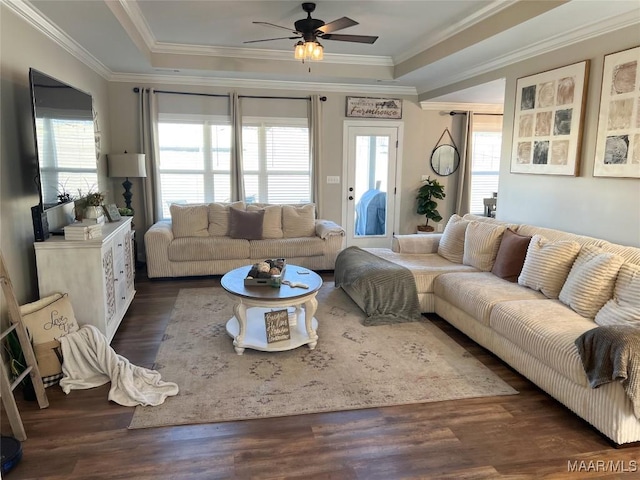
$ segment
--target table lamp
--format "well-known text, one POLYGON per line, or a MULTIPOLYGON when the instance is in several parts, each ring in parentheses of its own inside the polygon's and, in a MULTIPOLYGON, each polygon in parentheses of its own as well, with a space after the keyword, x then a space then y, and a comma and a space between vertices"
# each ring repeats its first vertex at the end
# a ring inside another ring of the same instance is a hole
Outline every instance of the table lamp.
POLYGON ((126 208, 131 209, 131 200, 132 196, 131 189, 132 183, 129 181, 129 177, 146 177, 145 154, 127 153, 126 150, 124 154, 119 154, 107 155, 108 165, 108 177, 114 177, 127 178, 122 184, 124 188, 123 196, 125 201, 126 208))

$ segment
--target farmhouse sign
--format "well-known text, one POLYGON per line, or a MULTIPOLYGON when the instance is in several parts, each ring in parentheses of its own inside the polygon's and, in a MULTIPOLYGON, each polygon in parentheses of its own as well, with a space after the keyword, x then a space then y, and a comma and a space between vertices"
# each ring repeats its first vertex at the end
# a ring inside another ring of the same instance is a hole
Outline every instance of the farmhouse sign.
POLYGON ((288 320, 288 311, 286 309, 274 311, 264 313, 265 319, 265 324, 267 340, 267 343, 271 343, 283 340, 287 340, 290 339, 290 332, 288 320))
POLYGON ((346 97, 346 117, 372 118, 393 119, 402 119, 402 99, 384 98, 356 97, 346 97))

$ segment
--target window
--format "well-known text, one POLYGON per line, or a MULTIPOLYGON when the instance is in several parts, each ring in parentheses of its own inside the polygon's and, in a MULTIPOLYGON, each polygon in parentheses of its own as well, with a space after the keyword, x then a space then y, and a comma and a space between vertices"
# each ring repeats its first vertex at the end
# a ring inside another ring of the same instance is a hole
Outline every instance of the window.
POLYGON ((500 162, 502 138, 502 117, 492 117, 476 115, 474 119, 471 178, 470 213, 480 215, 485 215, 484 198, 491 198, 494 192, 498 192, 500 162))
MULTIPOLYGON (((169 206, 173 203, 231 202, 231 126, 227 117, 207 117, 192 115, 161 114, 158 127, 159 135, 159 154, 160 196, 162 200, 163 218, 170 218, 169 206)), ((246 118, 243 122, 243 169, 246 201, 266 203, 308 203, 311 197, 309 144, 307 119, 268 119, 246 118)))
POLYGON ((206 118, 194 116, 184 117, 175 117, 161 116, 158 127, 159 137, 159 157, 160 195, 162 200, 163 218, 170 218, 169 206, 173 203, 195 203, 226 202, 231 201, 230 176, 231 127, 227 118, 206 118))
POLYGON ((311 173, 307 119, 273 119, 244 118, 242 138, 243 144, 243 166, 246 202, 275 203, 305 203, 311 200, 311 173))

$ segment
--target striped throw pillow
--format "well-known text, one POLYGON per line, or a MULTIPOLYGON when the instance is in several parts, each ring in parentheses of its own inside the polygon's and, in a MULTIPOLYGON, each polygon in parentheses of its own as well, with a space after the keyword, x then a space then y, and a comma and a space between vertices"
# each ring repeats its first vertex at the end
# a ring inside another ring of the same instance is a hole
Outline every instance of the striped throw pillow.
POLYGON ((581 249, 561 290, 559 296, 560 301, 573 309, 577 313, 586 318, 593 319, 602 307, 612 295, 617 274, 624 261, 622 257, 613 253, 606 252, 601 248, 594 245, 585 245, 581 249))
POLYGON ((548 298, 557 299, 559 294, 576 257, 580 250, 580 244, 573 241, 561 241, 551 242, 541 235, 534 235, 530 241, 522 270, 518 279, 518 284, 540 291, 548 298))
POLYGON ((613 325, 631 325, 640 328, 640 266, 626 263, 620 267, 614 289, 613 296, 598 312, 595 318, 595 322, 600 326, 613 325))
POLYGON ((495 261, 502 237, 506 227, 503 225, 484 222, 473 221, 466 227, 463 256, 463 264, 472 266, 482 271, 490 271, 495 261))
POLYGON ((463 260, 465 234, 469 221, 463 219, 458 214, 453 214, 448 221, 438 245, 438 254, 451 262, 461 264, 463 260))

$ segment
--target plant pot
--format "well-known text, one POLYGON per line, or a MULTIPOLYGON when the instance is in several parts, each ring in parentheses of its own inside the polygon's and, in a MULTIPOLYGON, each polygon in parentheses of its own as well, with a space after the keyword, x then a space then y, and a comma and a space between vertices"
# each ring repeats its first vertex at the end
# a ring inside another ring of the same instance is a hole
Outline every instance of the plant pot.
POLYGON ((86 206, 84 212, 84 218, 99 218, 102 214, 103 211, 101 206, 86 206))
POLYGON ((418 225, 417 227, 417 231, 422 232, 433 232, 435 228, 429 225, 418 225))

